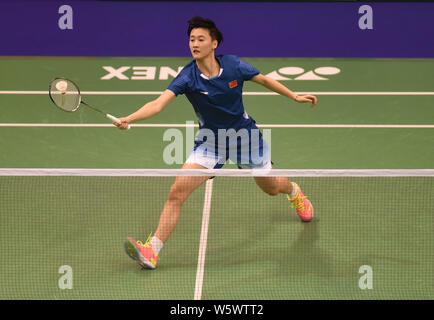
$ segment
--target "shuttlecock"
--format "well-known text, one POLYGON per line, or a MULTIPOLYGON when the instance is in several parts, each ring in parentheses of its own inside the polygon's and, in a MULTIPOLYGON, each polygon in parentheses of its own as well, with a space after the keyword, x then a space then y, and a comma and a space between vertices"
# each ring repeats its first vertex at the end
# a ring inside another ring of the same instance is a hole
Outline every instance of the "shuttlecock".
POLYGON ((67 82, 65 81, 59 81, 56 85, 56 87, 59 91, 63 93, 66 92, 67 86, 67 82))

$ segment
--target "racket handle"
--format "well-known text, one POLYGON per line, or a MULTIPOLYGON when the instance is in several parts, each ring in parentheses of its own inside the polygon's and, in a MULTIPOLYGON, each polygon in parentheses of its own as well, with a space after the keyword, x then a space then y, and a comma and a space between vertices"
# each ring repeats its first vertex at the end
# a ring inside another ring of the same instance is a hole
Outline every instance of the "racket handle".
MULTIPOLYGON (((116 117, 112 115, 108 114, 106 114, 106 117, 113 121, 114 122, 118 123, 119 124, 121 123, 120 119, 119 119, 116 117)), ((131 129, 130 128, 130 125, 128 124, 127 130, 131 129)))

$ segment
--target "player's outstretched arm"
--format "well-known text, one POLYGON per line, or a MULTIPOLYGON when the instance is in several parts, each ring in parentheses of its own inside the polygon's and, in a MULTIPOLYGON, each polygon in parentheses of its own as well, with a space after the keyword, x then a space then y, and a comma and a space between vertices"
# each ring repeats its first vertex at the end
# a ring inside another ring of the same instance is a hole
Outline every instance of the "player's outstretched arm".
POLYGON ((298 95, 276 80, 262 74, 258 74, 252 78, 252 82, 253 81, 279 94, 290 98, 298 102, 311 102, 311 108, 317 104, 317 100, 316 96, 312 95, 298 95))
POLYGON ((127 129, 129 124, 139 121, 147 119, 154 116, 163 110, 176 96, 172 91, 166 89, 158 98, 147 103, 135 112, 127 116, 128 117, 119 118, 121 122, 120 124, 116 123, 112 123, 121 129, 127 129))

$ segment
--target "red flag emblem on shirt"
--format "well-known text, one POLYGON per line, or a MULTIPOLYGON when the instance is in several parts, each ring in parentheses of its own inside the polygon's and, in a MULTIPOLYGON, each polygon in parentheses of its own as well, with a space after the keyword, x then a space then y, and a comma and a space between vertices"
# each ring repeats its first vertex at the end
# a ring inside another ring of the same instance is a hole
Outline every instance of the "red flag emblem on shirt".
POLYGON ((237 85, 237 80, 232 80, 234 81, 229 82, 229 87, 232 88, 236 87, 238 84, 237 85))

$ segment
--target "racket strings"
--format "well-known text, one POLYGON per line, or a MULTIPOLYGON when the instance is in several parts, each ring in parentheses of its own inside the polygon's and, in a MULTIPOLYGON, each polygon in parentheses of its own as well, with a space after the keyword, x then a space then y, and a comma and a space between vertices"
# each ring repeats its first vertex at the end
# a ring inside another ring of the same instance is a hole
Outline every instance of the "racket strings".
MULTIPOLYGON (((98 112, 108 118, 112 121, 118 123, 122 123, 119 119, 95 107, 88 104, 81 99, 80 91, 77 85, 72 81, 68 79, 64 78, 54 78, 50 83, 49 90, 49 94, 50 98, 55 105, 61 109, 65 111, 72 112, 76 111, 79 107, 81 103, 98 112)), ((131 129, 130 128, 129 124, 127 129, 131 129)))
POLYGON ((70 80, 57 78, 53 80, 50 86, 49 94, 51 98, 55 105, 62 109, 62 110, 71 112, 76 110, 79 107, 81 98, 80 97, 80 92, 77 86, 70 80))

